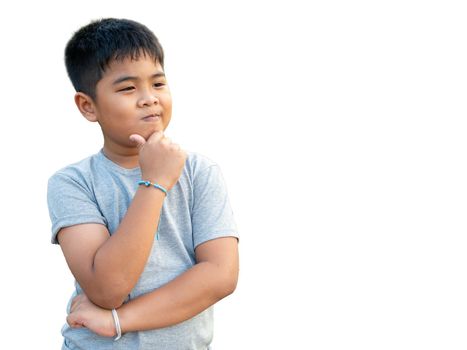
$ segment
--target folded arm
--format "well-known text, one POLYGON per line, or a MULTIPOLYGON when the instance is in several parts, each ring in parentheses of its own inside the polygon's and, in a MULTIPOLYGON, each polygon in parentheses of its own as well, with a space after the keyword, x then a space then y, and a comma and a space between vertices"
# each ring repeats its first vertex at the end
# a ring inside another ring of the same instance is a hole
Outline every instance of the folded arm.
MULTIPOLYGON (((237 238, 232 237, 224 237, 208 241, 199 245, 196 249, 196 256, 197 264, 167 284, 147 294, 143 295, 124 304, 117 310, 123 332, 140 331, 161 328, 173 325, 192 318, 204 310, 230 294, 235 290, 238 278, 239 266, 237 238)), ((112 335, 113 325, 111 312, 100 308, 87 301, 85 296, 80 296, 73 301, 70 315, 66 318, 71 327, 86 327, 98 334, 105 336, 112 335)))
POLYGON ((67 227, 60 230, 57 237, 69 267, 72 273, 90 300, 100 307, 110 309, 119 307, 136 284, 143 270, 149 256, 157 229, 165 195, 162 191, 138 189, 126 214, 115 233, 111 236, 105 226, 100 224, 84 224, 67 227))

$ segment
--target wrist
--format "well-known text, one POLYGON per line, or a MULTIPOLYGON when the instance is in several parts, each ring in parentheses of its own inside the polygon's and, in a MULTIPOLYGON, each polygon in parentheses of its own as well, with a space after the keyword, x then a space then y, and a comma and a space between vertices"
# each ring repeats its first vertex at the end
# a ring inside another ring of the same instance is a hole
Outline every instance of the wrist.
POLYGON ((138 181, 138 183, 139 186, 148 187, 153 187, 161 191, 166 195, 168 194, 168 190, 170 190, 165 186, 164 186, 159 183, 150 181, 151 180, 142 180, 138 181))
POLYGON ((166 189, 169 190, 170 185, 170 181, 169 181, 161 176, 153 176, 149 174, 142 173, 141 175, 141 179, 139 180, 147 181, 158 184, 162 186, 166 189))
POLYGON ((123 306, 118 309, 119 320, 120 322, 121 333, 123 334, 129 332, 128 321, 128 316, 124 307, 123 306))
POLYGON ((120 339, 122 334, 120 319, 116 309, 112 309, 111 311, 114 323, 116 336, 114 339, 116 341, 120 339))

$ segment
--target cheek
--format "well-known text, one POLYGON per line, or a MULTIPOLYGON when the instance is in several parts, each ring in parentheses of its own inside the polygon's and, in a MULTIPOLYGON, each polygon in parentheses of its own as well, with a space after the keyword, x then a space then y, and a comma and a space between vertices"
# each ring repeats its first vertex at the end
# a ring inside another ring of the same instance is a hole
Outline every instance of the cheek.
POLYGON ((172 100, 170 96, 161 96, 160 99, 160 101, 166 113, 171 113, 172 107, 172 100))
POLYGON ((109 101, 109 108, 111 108, 113 112, 117 114, 128 113, 128 110, 133 109, 133 101, 129 98, 115 98, 109 101))
POLYGON ((127 119, 131 119, 134 114, 134 109, 132 103, 128 99, 117 98, 113 99, 110 99, 107 101, 105 113, 107 118, 111 118, 112 121, 118 121, 122 122, 127 119))

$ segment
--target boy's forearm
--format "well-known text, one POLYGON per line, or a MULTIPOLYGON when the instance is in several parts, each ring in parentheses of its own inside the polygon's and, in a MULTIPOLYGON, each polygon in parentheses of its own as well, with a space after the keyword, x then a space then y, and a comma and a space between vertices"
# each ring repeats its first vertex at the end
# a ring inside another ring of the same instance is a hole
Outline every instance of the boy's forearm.
POLYGON ((239 271, 227 271, 210 262, 203 262, 196 265, 169 283, 150 293, 141 296, 121 306, 118 310, 122 332, 139 331, 167 327, 189 319, 193 317, 233 292, 236 286, 239 271))
POLYGON ((151 251, 157 229, 165 195, 162 191, 152 188, 139 187, 125 215, 116 231, 98 250, 94 258, 93 273, 97 284, 94 295, 88 295, 92 301, 101 306, 109 309, 120 306, 137 282, 144 268, 151 251))

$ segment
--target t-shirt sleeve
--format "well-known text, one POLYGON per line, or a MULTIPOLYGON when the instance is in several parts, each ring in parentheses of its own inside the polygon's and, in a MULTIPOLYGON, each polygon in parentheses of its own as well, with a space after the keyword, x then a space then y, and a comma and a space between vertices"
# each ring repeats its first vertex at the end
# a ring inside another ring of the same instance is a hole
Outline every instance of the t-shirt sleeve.
POLYGON ((60 173, 56 173, 48 180, 47 198, 49 213, 52 225, 52 233, 51 242, 58 245, 57 234, 61 228, 79 224, 90 223, 96 223, 106 225, 106 221, 99 209, 95 199, 92 193, 86 186, 86 185, 66 174, 60 173))
POLYGON ((216 164, 210 166, 195 176, 193 187, 193 196, 192 227, 194 246, 195 248, 202 243, 215 238, 231 236, 238 238, 239 237, 232 209, 229 200, 226 185, 219 166, 216 164))

